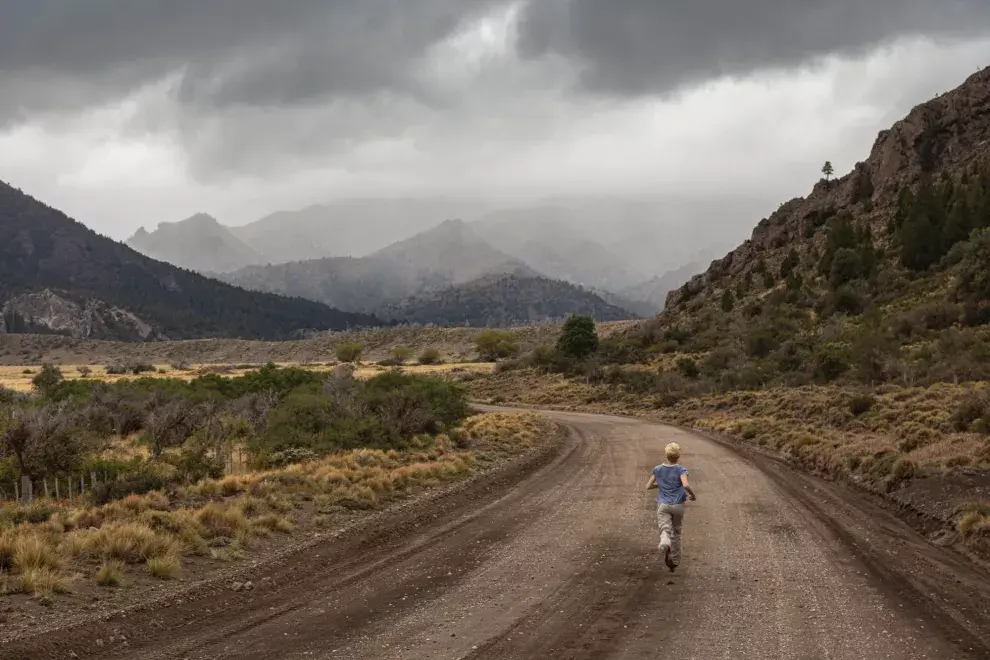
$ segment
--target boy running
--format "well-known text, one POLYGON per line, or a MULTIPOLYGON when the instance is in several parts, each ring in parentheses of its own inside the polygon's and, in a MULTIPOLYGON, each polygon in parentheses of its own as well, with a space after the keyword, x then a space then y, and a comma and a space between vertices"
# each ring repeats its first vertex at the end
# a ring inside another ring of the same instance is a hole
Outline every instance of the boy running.
POLYGON ((658 547, 664 554, 665 563, 671 572, 674 572, 680 561, 681 545, 681 530, 685 507, 684 503, 687 499, 696 500, 696 496, 688 483, 688 469, 678 464, 681 452, 680 446, 676 443, 669 443, 665 449, 666 462, 654 468, 647 485, 648 490, 655 487, 659 489, 658 497, 654 499, 658 503, 657 520, 660 533, 660 542, 658 547))

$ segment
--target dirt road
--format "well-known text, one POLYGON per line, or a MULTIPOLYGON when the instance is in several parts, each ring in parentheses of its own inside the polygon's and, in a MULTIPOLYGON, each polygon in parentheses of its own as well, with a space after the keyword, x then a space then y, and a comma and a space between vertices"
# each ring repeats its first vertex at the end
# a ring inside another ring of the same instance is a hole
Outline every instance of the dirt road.
POLYGON ((0 657, 251 659, 519 658, 840 659, 990 658, 990 574, 929 543, 882 510, 837 487, 795 473, 766 459, 742 456, 716 442, 679 430, 635 420, 569 413, 548 413, 573 430, 563 450, 542 469, 422 513, 417 519, 395 520, 365 538, 319 546, 278 567, 258 568, 251 593, 224 588, 198 594, 163 610, 141 612, 39 639, 15 643, 0 651, 0 657), (699 500, 689 505, 684 531, 684 563, 675 575, 668 573, 657 556, 653 506, 643 486, 666 441, 680 442, 699 500))

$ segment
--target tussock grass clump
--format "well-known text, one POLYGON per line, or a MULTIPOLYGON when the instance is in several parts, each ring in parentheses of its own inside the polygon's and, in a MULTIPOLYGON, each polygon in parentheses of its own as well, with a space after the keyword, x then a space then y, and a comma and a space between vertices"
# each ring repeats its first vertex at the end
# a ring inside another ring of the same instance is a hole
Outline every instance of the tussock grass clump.
POLYGON ((118 560, 108 560, 101 565, 96 574, 96 581, 98 585, 106 587, 118 587, 122 585, 124 567, 124 563, 118 560))
POLYGON ((289 533, 295 528, 291 521, 284 517, 273 514, 267 514, 251 520, 251 527, 253 531, 264 531, 270 533, 274 532, 289 533))
POLYGON ((136 522, 118 523, 114 522, 107 525, 89 535, 87 545, 89 552, 95 556, 118 560, 132 564, 140 563, 148 559, 169 554, 177 554, 179 550, 179 543, 169 535, 157 533, 149 527, 141 523, 136 522))
POLYGON ((972 539, 980 537, 985 537, 990 538, 990 503, 973 503, 962 508, 961 514, 957 521, 956 528, 960 535, 967 539, 972 539))
POLYGON ((22 574, 26 572, 47 569, 56 571, 62 566, 62 559, 59 555, 56 548, 47 540, 36 534, 26 534, 15 538, 12 547, 12 568, 22 574))
POLYGON ((68 593, 70 589, 70 582, 68 578, 60 574, 58 570, 53 568, 32 568, 19 573, 19 589, 22 594, 33 595, 41 597, 56 594, 68 593))
POLYGON ((7 572, 13 569, 15 538, 13 531, 4 531, 0 533, 0 572, 7 572))
POLYGON ((330 528, 333 524, 333 516, 325 514, 321 514, 313 517, 312 521, 314 526, 318 528, 330 528))
POLYGON ((201 509, 195 514, 195 518, 205 531, 206 538, 229 537, 235 537, 238 533, 250 530, 250 524, 242 509, 236 506, 225 506, 215 503, 211 503, 201 509))
POLYGON ((149 573, 154 577, 164 580, 178 579, 181 575, 181 561, 178 554, 165 554, 165 555, 149 558, 146 563, 149 573))

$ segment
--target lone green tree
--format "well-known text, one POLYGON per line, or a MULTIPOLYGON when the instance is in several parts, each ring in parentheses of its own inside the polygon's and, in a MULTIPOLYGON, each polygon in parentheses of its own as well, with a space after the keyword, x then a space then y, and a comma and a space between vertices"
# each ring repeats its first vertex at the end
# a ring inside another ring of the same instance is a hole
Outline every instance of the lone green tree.
POLYGON ((826 161, 822 169, 822 173, 827 181, 828 183, 834 174, 834 167, 830 161, 826 161))
POLYGON ((570 316, 563 326, 557 342, 557 349, 561 354, 574 359, 584 359, 594 354, 598 350, 599 340, 593 318, 586 316, 570 316))

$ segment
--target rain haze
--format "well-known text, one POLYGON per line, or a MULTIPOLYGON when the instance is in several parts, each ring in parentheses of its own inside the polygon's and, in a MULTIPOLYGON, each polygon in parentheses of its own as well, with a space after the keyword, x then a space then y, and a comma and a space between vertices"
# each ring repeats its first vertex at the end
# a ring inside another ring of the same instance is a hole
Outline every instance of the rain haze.
POLYGON ((839 0, 829 3, 776 0, 609 0, 546 0, 508 3, 496 0, 283 0, 5 0, 0 34, 0 176, 102 233, 123 240, 137 229, 207 211, 229 225, 245 224, 272 212, 350 198, 447 198, 500 206, 537 204, 551 198, 657 199, 716 235, 726 226, 750 227, 784 200, 807 192, 827 158, 841 174, 867 155, 875 135, 914 105, 947 90, 990 61, 990 4, 982 0, 839 0))

